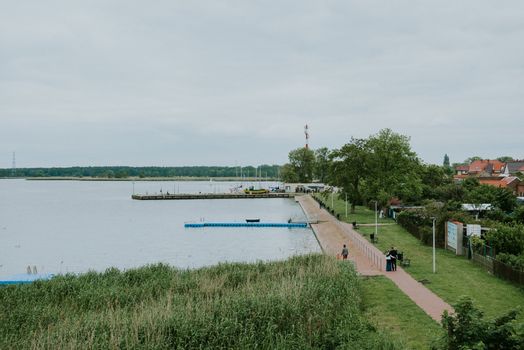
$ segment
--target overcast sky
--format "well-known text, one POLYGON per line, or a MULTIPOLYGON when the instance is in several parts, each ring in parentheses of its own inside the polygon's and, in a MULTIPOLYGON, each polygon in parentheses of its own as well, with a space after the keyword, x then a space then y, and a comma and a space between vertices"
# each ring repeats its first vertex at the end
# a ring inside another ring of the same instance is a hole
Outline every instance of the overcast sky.
POLYGON ((11 167, 12 151, 16 151, 17 167, 91 165, 213 165, 284 164, 290 150, 304 145, 303 126, 310 126, 310 147, 339 148, 352 137, 366 137, 386 127, 411 137, 412 148, 426 163, 441 163, 445 152, 454 163, 474 155, 493 158, 504 154, 524 159, 524 1, 280 1, 109 1, 0 1, 0 167, 11 167))

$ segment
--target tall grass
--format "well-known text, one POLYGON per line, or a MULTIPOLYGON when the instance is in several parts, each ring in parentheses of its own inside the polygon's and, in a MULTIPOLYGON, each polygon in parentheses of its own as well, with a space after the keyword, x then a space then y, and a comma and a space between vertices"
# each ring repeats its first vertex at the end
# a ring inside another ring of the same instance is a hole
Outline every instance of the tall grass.
POLYGON ((89 273, 79 276, 59 276, 50 281, 0 288, 0 349, 38 348, 58 349, 69 348, 103 348, 164 349, 168 348, 229 349, 310 349, 314 348, 395 349, 396 345, 374 330, 361 314, 361 295, 358 277, 350 265, 322 255, 309 255, 290 259, 284 262, 245 264, 224 264, 197 270, 179 270, 163 265, 155 265, 123 272, 111 268, 104 273, 89 273))

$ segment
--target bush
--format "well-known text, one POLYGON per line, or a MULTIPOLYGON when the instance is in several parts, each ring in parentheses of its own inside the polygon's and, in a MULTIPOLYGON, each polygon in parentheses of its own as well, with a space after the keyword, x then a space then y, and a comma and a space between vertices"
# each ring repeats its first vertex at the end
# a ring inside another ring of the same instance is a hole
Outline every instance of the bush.
POLYGON ((524 271, 524 255, 516 255, 504 253, 498 253, 496 257, 499 261, 507 265, 508 265, 517 270, 524 271))
POLYGON ((524 254, 524 225, 507 225, 499 224, 487 233, 485 238, 488 242, 488 244, 494 248, 497 255, 500 253, 507 253, 515 255, 519 255, 524 254))
POLYGON ((461 350, 472 349, 484 349, 488 350, 503 349, 521 349, 521 346, 524 342, 523 323, 516 325, 517 310, 511 310, 506 314, 494 320, 483 320, 483 313, 474 306, 472 300, 468 297, 463 297, 454 305, 455 315, 449 315, 445 310, 442 320, 442 325, 446 331, 444 338, 438 343, 433 346, 433 349, 461 350))
MULTIPOLYGON (((412 211, 402 211, 397 217, 397 223, 407 230, 410 233, 424 244, 431 245, 433 238, 432 221, 431 216, 424 210, 416 210, 412 211)), ((436 245, 440 247, 444 246, 444 234, 445 216, 439 216, 436 222, 436 245)))

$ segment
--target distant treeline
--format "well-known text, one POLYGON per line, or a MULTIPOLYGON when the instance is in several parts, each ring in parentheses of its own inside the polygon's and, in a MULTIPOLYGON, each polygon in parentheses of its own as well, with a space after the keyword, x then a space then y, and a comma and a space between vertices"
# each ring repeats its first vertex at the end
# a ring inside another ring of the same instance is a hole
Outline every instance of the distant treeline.
POLYGON ((139 177, 143 178, 150 177, 238 177, 242 176, 247 177, 262 177, 275 178, 279 177, 280 165, 261 165, 257 167, 252 166, 240 167, 210 166, 193 166, 171 167, 145 167, 111 166, 79 167, 34 168, 0 169, 0 178, 11 177, 87 177, 116 178, 139 177))

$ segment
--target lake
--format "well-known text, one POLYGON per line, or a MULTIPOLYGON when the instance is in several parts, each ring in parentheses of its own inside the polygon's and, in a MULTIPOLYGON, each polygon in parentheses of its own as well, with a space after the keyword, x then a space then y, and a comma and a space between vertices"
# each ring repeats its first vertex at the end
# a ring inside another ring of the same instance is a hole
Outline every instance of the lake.
MULTIPOLYGON (((202 221, 245 222, 245 218, 258 218, 268 222, 305 221, 305 216, 299 205, 290 199, 190 200, 138 201, 131 199, 132 193, 213 193, 228 192, 241 183, 226 182, 190 181, 185 182, 127 181, 30 181, 18 180, 0 180, 0 278, 25 272, 28 265, 37 267, 39 273, 78 273, 90 270, 102 271, 109 267, 124 269, 161 262, 181 268, 193 268, 225 262, 253 262, 259 260, 281 260, 293 255, 321 251, 311 229, 262 228, 184 228, 184 223, 202 221)), ((273 186, 277 183, 265 183, 265 186, 273 186)))

